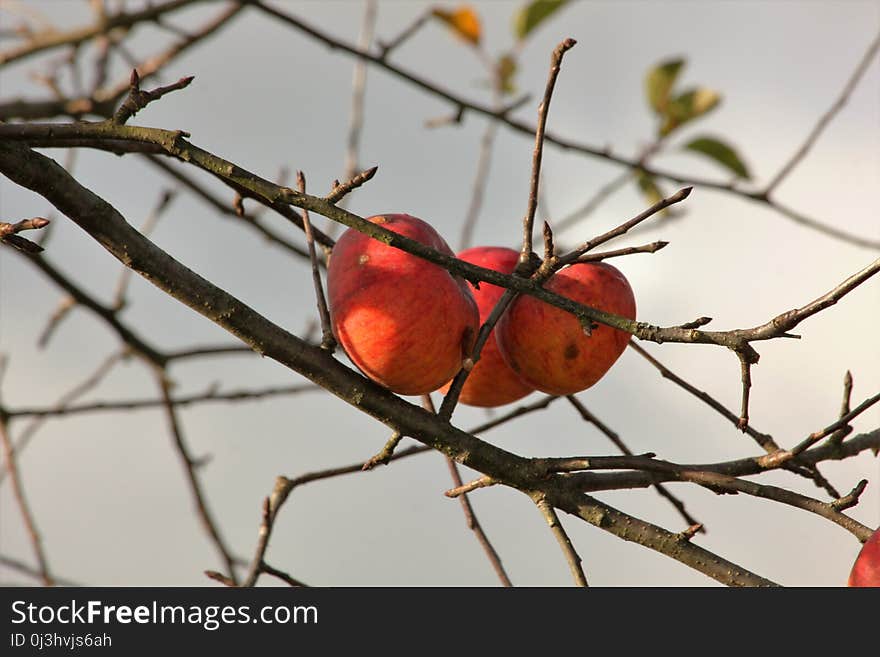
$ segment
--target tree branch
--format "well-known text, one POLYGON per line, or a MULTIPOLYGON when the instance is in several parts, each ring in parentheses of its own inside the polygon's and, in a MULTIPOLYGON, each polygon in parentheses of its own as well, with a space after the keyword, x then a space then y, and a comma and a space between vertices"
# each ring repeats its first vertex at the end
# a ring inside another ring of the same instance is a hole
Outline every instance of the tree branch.
POLYGON ((834 101, 827 111, 820 117, 802 145, 782 167, 766 186, 764 194, 769 195, 797 165, 806 156, 825 128, 846 103, 880 48, 880 31, 869 46, 838 97, 834 101))
MULTIPOLYGON (((761 204, 775 210, 784 216, 802 225, 848 243, 873 249, 880 249, 880 240, 863 238, 794 211, 772 200, 763 191, 744 191, 733 183, 682 174, 649 166, 639 159, 626 158, 613 153, 609 147, 602 148, 557 136, 549 132, 544 134, 544 141, 563 150, 580 153, 634 170, 642 170, 646 175, 666 179, 676 183, 713 189, 761 204)), ((255 0, 251 3, 258 9, 333 49, 347 53, 384 69, 388 72, 423 91, 443 99, 457 108, 459 115, 468 111, 488 117, 503 124, 512 131, 532 137, 536 132, 536 127, 510 117, 510 108, 498 109, 467 100, 435 84, 388 61, 382 55, 375 55, 327 34, 291 15, 255 0)))
POLYGON ((150 282, 248 344, 256 351, 300 373, 388 427, 440 451, 458 462, 523 491, 533 492, 538 479, 550 503, 620 536, 664 553, 722 582, 730 584, 769 584, 767 580, 689 543, 683 544, 670 533, 606 507, 565 485, 563 474, 547 477, 533 462, 482 441, 444 421, 439 417, 400 398, 338 362, 321 349, 308 344, 269 321, 243 303, 186 268, 134 230, 114 208, 78 183, 54 161, 18 145, 0 141, 0 170, 19 185, 33 189, 45 197, 100 243, 115 257, 146 277, 150 282))

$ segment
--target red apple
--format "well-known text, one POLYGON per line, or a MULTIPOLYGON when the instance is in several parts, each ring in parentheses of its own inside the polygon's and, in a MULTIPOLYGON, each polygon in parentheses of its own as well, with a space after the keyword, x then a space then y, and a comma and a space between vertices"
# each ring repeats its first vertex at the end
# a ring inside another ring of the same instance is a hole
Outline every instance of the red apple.
MULTIPOLYGON (((527 295, 520 295, 511 305, 498 323, 496 338, 502 357, 526 383, 545 393, 560 395, 572 394, 592 386, 608 371, 624 350, 630 338, 628 333, 600 324, 588 336, 574 315, 527 295)), ((635 319, 636 306, 632 289, 623 274, 611 264, 599 263, 576 263, 559 271, 548 280, 544 287, 562 296, 603 311, 635 319)))
MULTIPOLYGON (((494 328, 481 352, 480 358, 468 376, 462 389, 459 400, 463 404, 482 407, 492 407, 507 404, 522 398, 534 390, 520 379, 501 357, 495 339, 494 328)), ((519 256, 517 251, 503 247, 482 246, 470 248, 459 253, 457 257, 470 263, 507 274, 512 273, 517 264, 519 256)), ((503 288, 482 281, 478 288, 472 286, 472 292, 478 306, 481 324, 485 321, 504 292, 503 288)), ((448 385, 440 391, 447 393, 448 385)))
POLYGON ((880 529, 879 527, 863 545, 855 561, 848 579, 847 586, 852 587, 880 587, 880 529))
MULTIPOLYGON (((467 284, 441 267, 381 242, 353 229, 347 229, 337 241, 328 264, 328 303, 334 335, 353 363, 369 378, 399 394, 414 395, 432 392, 454 377, 472 348, 479 326, 479 312, 467 284)), ((426 221, 406 214, 386 214, 369 217, 370 221, 449 255, 455 255, 444 240, 426 221)))

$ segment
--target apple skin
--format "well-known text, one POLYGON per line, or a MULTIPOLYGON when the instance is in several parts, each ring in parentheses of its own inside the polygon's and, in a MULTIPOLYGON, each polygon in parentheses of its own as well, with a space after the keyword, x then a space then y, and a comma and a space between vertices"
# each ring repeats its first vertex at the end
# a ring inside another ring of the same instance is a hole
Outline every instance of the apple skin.
MULTIPOLYGON (((521 380, 502 358, 495 340, 494 328, 481 352, 480 358, 469 374, 462 389, 459 400, 463 404, 480 407, 493 407, 511 403, 531 393, 534 389, 521 380)), ((470 263, 507 274, 512 273, 518 262, 519 252, 505 247, 479 246, 461 251, 456 257, 470 263)), ((480 323, 485 321, 504 292, 504 288, 481 281, 479 289, 469 283, 475 300, 479 309, 480 323)), ((448 390, 449 384, 440 389, 445 394, 448 390)))
MULTIPOLYGON (((465 281, 439 266, 389 246, 350 227, 337 241, 329 261, 327 275, 329 309, 333 334, 354 364, 369 378, 398 394, 417 395, 432 392, 453 378, 472 349, 479 326, 479 311, 465 281)), ((447 254, 454 255, 447 243, 429 223, 407 214, 372 215, 367 220, 447 254)))
POLYGON ((852 587, 880 587, 880 529, 879 527, 863 545, 855 561, 848 579, 847 586, 852 587))
MULTIPOLYGON (((559 395, 573 394, 594 385, 608 371, 624 350, 630 338, 628 333, 600 324, 587 336, 576 316, 530 296, 520 295, 498 322, 496 338, 502 357, 524 382, 545 393, 559 395)), ((602 262, 592 263, 576 263, 557 272, 544 285, 545 289, 586 305, 635 320, 636 306, 633 291, 624 275, 612 265, 602 262)))

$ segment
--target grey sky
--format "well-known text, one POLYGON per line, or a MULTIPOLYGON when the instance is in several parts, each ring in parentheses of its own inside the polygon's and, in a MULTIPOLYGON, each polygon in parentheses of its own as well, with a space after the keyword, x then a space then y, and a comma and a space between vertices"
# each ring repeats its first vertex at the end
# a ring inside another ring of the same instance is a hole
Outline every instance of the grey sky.
MULTIPOLYGON (((724 94, 721 107, 675 136, 656 166, 726 181, 723 170, 674 147, 701 133, 722 136, 736 146, 760 184, 772 178, 831 104, 880 27, 880 3, 868 2, 576 2, 538 29, 521 55, 517 86, 533 97, 515 115, 533 123, 553 46, 568 35, 579 41, 565 59, 550 112, 548 131, 632 156, 652 139, 654 124, 641 90, 646 69, 673 54, 688 57, 681 84, 708 86, 724 94)), ((220 566, 197 520, 160 411, 91 415, 48 423, 22 456, 20 466, 51 564, 57 574, 95 585, 204 584, 203 570, 220 566)), ((342 174, 354 60, 249 10, 225 31, 169 67, 163 82, 194 74, 195 83, 138 113, 135 124, 190 131, 194 143, 271 179, 282 165, 303 170, 316 193, 342 174)), ((641 320, 672 326, 708 314, 717 329, 752 327, 824 293, 878 257, 876 252, 829 239, 761 206, 723 193, 696 188, 682 218, 616 242, 614 248, 662 238, 672 244, 659 254, 630 256, 616 263, 633 284, 641 320)), ((267 558, 271 564, 315 585, 496 585, 495 577, 455 503, 441 495, 451 484, 442 457, 429 453, 375 471, 312 484, 295 491, 280 515, 267 558)), ((386 442, 388 429, 323 392, 278 400, 187 409, 181 415, 194 454, 212 456, 200 473, 222 532, 237 554, 250 559, 257 537, 261 502, 276 477, 366 460, 386 442)), ((468 203, 484 119, 467 114, 461 126, 425 129, 424 121, 451 113, 449 104, 370 67, 361 163, 380 166, 376 178, 351 197, 349 208, 363 216, 385 211, 405 211, 431 222, 455 248, 468 203)), ((880 315, 880 281, 873 280, 796 330, 804 338, 760 343, 761 362, 754 370, 751 415, 754 426, 789 447, 837 418, 845 369, 853 370, 855 404, 880 388, 880 360, 872 333, 880 315)), ((710 531, 698 544, 784 585, 842 585, 860 545, 848 532, 811 514, 770 502, 679 485, 672 488, 710 531)), ((84 310, 74 311, 43 351, 34 342, 62 295, 21 258, 0 248, 0 351, 10 356, 2 396, 10 407, 52 403, 116 348, 116 339, 84 310)), ((308 268, 235 226, 183 191, 159 225, 153 239, 175 257, 289 330, 300 333, 315 309, 308 268)), ((705 462, 757 455, 754 443, 628 351, 601 382, 578 397, 638 452, 652 451, 672 461, 705 462)), ((880 68, 874 60, 861 84, 806 158, 778 190, 779 201, 844 230, 879 239, 880 68)), ((496 486, 473 495, 476 511, 516 585, 569 585, 571 577, 550 532, 528 497, 496 486)), ((713 585, 714 581, 653 552, 563 516, 592 585, 713 585)), ((500 129, 475 244, 516 244, 527 199, 533 138, 500 129)), ((523 455, 611 454, 615 448, 562 401, 484 436, 487 440, 523 455)), ((139 226, 168 182, 140 159, 79 151, 73 174, 139 226)), ((478 58, 438 24, 431 23, 393 55, 393 61, 461 95, 488 103, 478 58)), ((233 341, 221 330, 137 278, 124 318, 164 348, 233 341)), ((617 166, 547 147, 543 175, 550 223, 577 207, 621 171, 617 166)), ((657 358, 735 411, 740 404, 739 365, 730 352, 701 345, 645 345, 657 358)), ((104 300, 112 299, 119 265, 70 221, 57 215, 47 256, 104 300)), ((301 382, 303 377, 255 356, 179 365, 172 371, 179 393, 199 392, 218 380, 224 390, 301 382)), ((880 467, 870 453, 822 468, 843 493, 865 477, 871 484, 852 516, 873 527, 880 524, 880 467)), ((353 1, 275 3, 343 39, 356 41, 363 5, 353 1)), ((558 236, 568 242, 590 238, 637 214, 648 204, 630 184, 585 221, 558 236)), ((685 528, 675 511, 652 490, 598 494, 603 501, 676 532, 685 528)), ((28 561, 32 554, 7 482, 0 485, 0 554, 28 561)), ((90 399, 155 396, 155 386, 140 364, 132 362, 114 371, 90 399)), ((483 20, 487 50, 495 55, 511 45, 510 18, 519 2, 474 2, 483 20)), ((0 217, 6 221, 49 213, 47 202, 3 179, 0 183, 0 217)), ((47 91, 27 78, 43 62, 34 58, 0 72, 0 99, 43 96, 47 91)), ((430 2, 379 3, 377 34, 387 40, 412 21, 430 2)), ((25 2, 65 28, 87 20, 87 3, 58 0, 25 2)), ((130 49, 141 58, 168 36, 152 27, 136 34, 130 49)), ((791 475, 774 474, 760 479, 820 498, 823 492, 791 475)), ((185 12, 175 23, 195 27, 218 9, 208 5, 185 12)), ((483 422, 487 413, 462 406, 453 419, 463 429, 483 422)), ((855 423, 857 433, 877 428, 880 412, 873 408, 855 423)), ((0 4, 0 25, 15 21, 12 2, 0 4)), ((193 169, 191 173, 231 201, 231 193, 193 169)), ((18 575, 0 567, 0 581, 21 581, 18 575)), ((126 64, 116 59, 113 79, 125 76, 126 64)), ((280 220, 274 226, 303 244, 280 220)))

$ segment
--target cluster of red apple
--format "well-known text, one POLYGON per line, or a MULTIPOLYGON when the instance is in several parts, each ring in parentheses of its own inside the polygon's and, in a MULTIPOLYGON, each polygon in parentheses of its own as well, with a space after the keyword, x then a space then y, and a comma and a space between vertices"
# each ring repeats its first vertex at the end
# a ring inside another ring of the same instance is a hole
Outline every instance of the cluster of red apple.
MULTIPOLYGON (((505 291, 500 287, 483 282, 477 288, 435 264, 390 246, 350 228, 337 240, 328 267, 328 295, 333 333, 352 361, 369 378, 399 394, 413 395, 446 390, 472 351, 478 330, 505 291)), ((607 372, 624 350, 630 335, 602 324, 586 334, 577 317, 527 295, 520 295, 507 309, 490 335, 460 394, 461 403, 489 408, 515 401, 536 390, 559 395, 572 394, 592 386, 607 372)), ((629 282, 616 268, 605 263, 575 263, 555 273, 544 287, 577 302, 635 320, 635 302, 629 282)), ((448 255, 454 254, 445 241, 428 223, 406 214, 373 215, 368 220, 448 255)), ((880 528, 862 547, 847 582, 850 587, 880 586, 880 528)), ((457 257, 469 263, 510 275, 517 266, 520 253, 508 248, 483 246, 463 250, 457 257)))
MULTIPOLYGON (((336 242, 328 267, 328 299, 333 333, 352 361, 369 378, 398 394, 415 395, 446 389, 472 351, 479 329, 505 290, 484 282, 476 287, 435 264, 390 246, 350 228, 336 242)), ((558 395, 574 394, 593 385, 607 372, 625 349, 630 336, 624 332, 601 324, 586 334, 578 318, 526 294, 516 298, 494 328, 460 394, 460 402, 473 406, 492 407, 513 402, 535 390, 558 395)), ((635 296, 626 278, 614 266, 600 263, 576 263, 558 271, 543 287, 574 301, 635 320, 635 296)), ((455 255, 445 241, 427 222, 404 213, 372 216, 367 220, 449 255, 455 255)), ((458 253, 458 259, 509 275, 516 267, 520 253, 504 247, 476 247, 458 253)))

